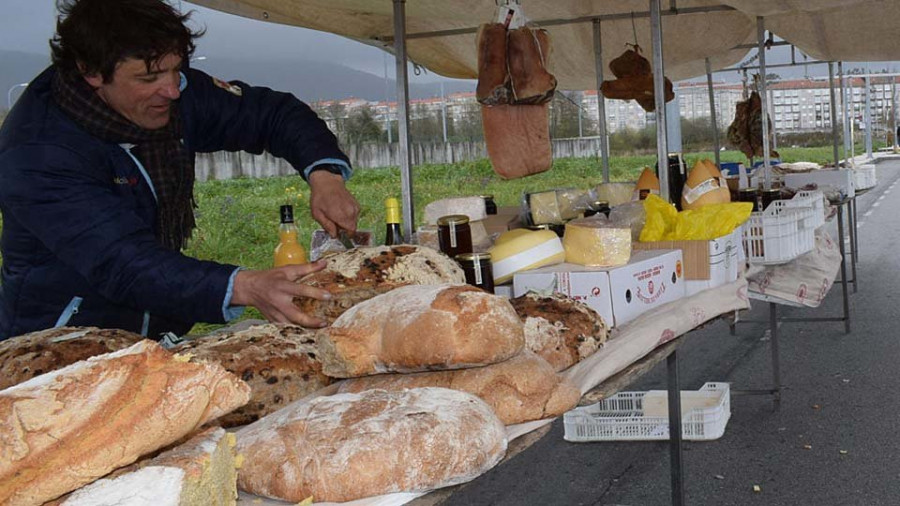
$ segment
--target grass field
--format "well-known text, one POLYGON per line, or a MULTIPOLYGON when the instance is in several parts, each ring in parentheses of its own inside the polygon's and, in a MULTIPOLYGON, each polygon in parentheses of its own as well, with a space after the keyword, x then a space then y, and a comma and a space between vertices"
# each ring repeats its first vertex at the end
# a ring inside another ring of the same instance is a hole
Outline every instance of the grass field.
MULTIPOLYGON (((263 179, 243 179, 198 183, 195 189, 198 227, 185 253, 197 258, 239 265, 253 269, 271 268, 273 251, 278 239, 279 205, 294 204, 295 220, 300 228, 301 243, 308 247, 311 234, 318 226, 311 217, 308 205, 309 189, 298 175, 263 179)), ((496 176, 487 160, 446 165, 422 165, 413 168, 413 193, 415 204, 415 216, 421 218, 424 206, 431 201, 447 197, 486 194, 493 194, 498 207, 519 205, 524 192, 557 188, 591 188, 603 180, 599 159, 557 159, 550 171, 521 179, 506 181, 496 176)), ((347 185, 361 205, 359 228, 374 231, 376 242, 381 243, 384 235, 384 200, 392 195, 399 198, 401 190, 399 168, 359 169, 347 185)), ((655 165, 656 155, 610 158, 611 180, 616 181, 634 181, 644 166, 655 165)), ((832 159, 831 147, 815 148, 779 148, 783 162, 806 161, 826 163, 832 159)), ((743 154, 735 151, 721 152, 722 161, 747 161, 743 154)), ((712 158, 712 153, 693 153, 685 156, 689 167, 699 158, 712 158)), ((210 329, 206 325, 195 328, 195 333, 210 329)), ((254 311, 247 311, 245 317, 258 317, 254 311)))

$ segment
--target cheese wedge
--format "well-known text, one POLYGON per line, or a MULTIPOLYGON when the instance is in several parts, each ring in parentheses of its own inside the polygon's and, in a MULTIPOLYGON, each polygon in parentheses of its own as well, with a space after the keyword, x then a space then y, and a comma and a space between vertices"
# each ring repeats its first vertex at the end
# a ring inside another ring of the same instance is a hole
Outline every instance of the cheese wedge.
POLYGON ((624 265, 630 260, 632 235, 630 228, 622 228, 611 225, 605 220, 590 218, 586 218, 572 221, 566 224, 565 233, 563 241, 566 262, 587 266, 610 267, 624 265))

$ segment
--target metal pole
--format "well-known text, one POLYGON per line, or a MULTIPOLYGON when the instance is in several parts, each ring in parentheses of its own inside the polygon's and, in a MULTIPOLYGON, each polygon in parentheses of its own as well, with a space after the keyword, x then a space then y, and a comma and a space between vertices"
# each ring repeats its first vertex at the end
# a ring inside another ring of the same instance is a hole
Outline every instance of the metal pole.
POLYGON ((388 69, 387 56, 385 52, 383 61, 384 63, 384 72, 385 94, 385 104, 386 108, 385 119, 389 148, 393 141, 392 137, 391 114, 391 110, 390 106, 387 76, 388 69))
POLYGON ((833 145, 833 158, 834 156, 835 167, 839 167, 840 163, 839 154, 838 137, 837 114, 836 107, 837 109, 834 76, 834 66, 833 62, 829 62, 828 65, 830 94, 831 107, 830 107, 832 127, 833 145))
POLYGON ((448 141, 447 136, 447 124, 446 103, 444 87, 444 83, 442 82, 440 83, 441 95, 441 104, 442 124, 443 142, 445 145, 448 141))
POLYGON ((707 76, 708 93, 709 97, 711 122, 713 131, 714 148, 715 152, 714 153, 716 166, 721 169, 720 152, 720 144, 718 124, 712 76, 711 64, 709 58, 705 58, 705 64, 707 76))
POLYGON ((866 125, 865 140, 866 153, 867 159, 872 159, 872 135, 873 125, 871 109, 871 96, 870 89, 871 87, 870 78, 867 74, 864 79, 865 91, 865 123, 866 125))
POLYGON ((771 189, 771 177, 769 168, 770 164, 769 129, 768 120, 768 101, 766 81, 765 36, 765 31, 764 18, 758 15, 757 20, 757 33, 761 80, 759 93, 761 100, 761 111, 763 154, 764 188, 771 189))
POLYGON ((897 114, 896 107, 897 103, 896 98, 896 78, 891 76, 891 117, 892 121, 890 123, 893 130, 892 135, 893 138, 892 149, 896 153, 898 149, 897 128, 897 114))
POLYGON ((660 6, 660 0, 649 0, 651 25, 651 38, 653 54, 652 66, 653 70, 657 142, 658 176, 660 183, 660 197, 670 203, 670 193, 668 171, 668 150, 666 132, 667 133, 665 103, 664 72, 662 40, 662 32, 660 6))
POLYGON ((609 183, 610 179, 609 156, 608 149, 605 99, 600 90, 603 79, 602 38, 601 37, 601 20, 594 20, 593 25, 593 33, 595 64, 595 68, 597 83, 598 125, 598 134, 600 145, 601 164, 603 176, 603 182, 609 183))
POLYGON ((843 317, 845 324, 845 333, 849 334, 851 332, 850 323, 848 284, 846 264, 846 252, 844 238, 844 227, 843 210, 846 202, 842 202, 837 206, 838 240, 839 249, 841 256, 841 262, 840 266, 843 303, 843 317))
POLYGON ((676 349, 667 358, 668 385, 669 429, 672 504, 676 506, 683 506, 685 502, 683 479, 682 428, 679 375, 676 349))
POLYGON ((409 97, 407 63, 406 38, 405 0, 393 0, 393 23, 395 43, 395 49, 398 113, 399 157, 401 177, 403 224, 405 237, 411 238, 415 229, 414 224, 414 212, 409 131, 409 97))
MULTIPOLYGON (((771 130, 772 136, 772 141, 771 150, 776 151, 778 150, 777 128, 776 121, 772 121, 772 126, 771 130)), ((774 94, 772 90, 769 91, 768 101, 769 109, 768 113, 770 118, 775 116, 774 113, 774 94)))
POLYGON ((843 72, 842 60, 838 64, 838 71, 840 78, 841 104, 842 108, 843 128, 844 159, 849 163, 850 149, 850 131, 849 108, 849 103, 847 91, 849 91, 845 85, 846 77, 843 72))

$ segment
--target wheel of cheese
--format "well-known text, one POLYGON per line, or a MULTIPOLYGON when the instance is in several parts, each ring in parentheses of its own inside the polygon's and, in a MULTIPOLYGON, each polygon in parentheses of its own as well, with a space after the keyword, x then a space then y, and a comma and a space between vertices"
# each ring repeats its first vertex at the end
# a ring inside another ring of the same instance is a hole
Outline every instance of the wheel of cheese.
POLYGON ((707 160, 699 160, 691 170, 684 186, 682 197, 682 209, 687 210, 696 209, 709 204, 730 202, 730 194, 726 182, 715 164, 707 160))
POLYGON ((540 267, 562 263, 565 259, 565 253, 562 242, 555 232, 548 230, 537 230, 539 231, 515 232, 505 238, 501 237, 490 250, 495 285, 510 281, 515 273, 540 267))
POLYGON ((632 199, 632 201, 644 200, 648 194, 660 195, 660 183, 658 178, 654 172, 649 167, 645 167, 640 176, 634 188, 632 199))

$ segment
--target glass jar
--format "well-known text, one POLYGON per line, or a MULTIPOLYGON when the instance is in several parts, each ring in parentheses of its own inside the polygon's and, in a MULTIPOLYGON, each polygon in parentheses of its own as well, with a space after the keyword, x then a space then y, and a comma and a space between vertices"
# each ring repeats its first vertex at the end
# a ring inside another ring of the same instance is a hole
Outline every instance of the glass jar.
POLYGON ((760 191, 761 209, 763 212, 772 202, 777 200, 781 200, 781 189, 768 189, 760 191))
POLYGON ((437 220, 439 231, 438 235, 440 250, 451 258, 455 258, 458 254, 472 253, 472 235, 468 216, 464 215, 449 215, 441 217, 437 220))
POLYGON ((467 284, 478 287, 489 293, 494 293, 494 286, 491 256, 489 253, 468 253, 457 255, 455 258, 464 271, 467 284))
POLYGON ((494 196, 490 194, 486 194, 479 196, 484 200, 485 204, 486 214, 489 215, 496 215, 498 211, 496 203, 494 201, 494 196))
POLYGON ((753 204, 752 212, 759 212, 759 191, 755 188, 741 188, 738 193, 738 201, 743 202, 749 202, 753 204))
POLYGON ((531 230, 548 230, 552 231, 558 235, 561 239, 563 237, 565 230, 565 225, 561 224, 542 224, 538 225, 532 225, 525 227, 531 230))
POLYGON ((603 214, 608 218, 611 211, 608 201, 594 201, 587 210, 584 211, 584 217, 587 217, 599 214, 603 214))

